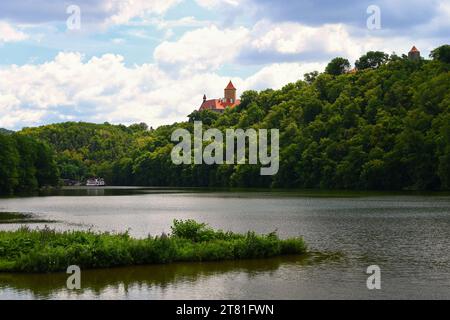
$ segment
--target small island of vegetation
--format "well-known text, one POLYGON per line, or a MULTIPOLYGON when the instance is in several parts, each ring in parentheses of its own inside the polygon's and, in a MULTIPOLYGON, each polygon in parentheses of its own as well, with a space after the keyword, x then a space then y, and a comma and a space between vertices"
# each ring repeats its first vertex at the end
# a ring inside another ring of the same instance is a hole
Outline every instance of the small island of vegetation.
POLYGON ((302 238, 281 239, 273 232, 266 235, 258 235, 250 231, 245 234, 240 234, 214 230, 205 224, 190 220, 174 220, 171 235, 152 236, 142 239, 136 239, 131 237, 128 232, 115 234, 111 233, 97 233, 90 231, 72 231, 60 232, 47 228, 39 230, 32 230, 24 226, 16 231, 0 231, 0 272, 52 272, 65 271, 69 265, 76 265, 83 269, 89 269, 151 264, 163 264, 175 262, 194 262, 265 258, 283 255, 294 255, 305 254, 307 250, 302 238))

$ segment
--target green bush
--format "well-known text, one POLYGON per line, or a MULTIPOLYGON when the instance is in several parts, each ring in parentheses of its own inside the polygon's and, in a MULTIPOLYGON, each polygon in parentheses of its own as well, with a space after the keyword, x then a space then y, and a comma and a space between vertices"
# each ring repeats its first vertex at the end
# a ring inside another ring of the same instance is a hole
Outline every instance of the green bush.
POLYGON ((215 239, 215 232, 204 223, 198 223, 193 220, 188 220, 184 221, 175 219, 171 228, 173 235, 177 237, 187 239, 196 242, 207 241, 215 239))

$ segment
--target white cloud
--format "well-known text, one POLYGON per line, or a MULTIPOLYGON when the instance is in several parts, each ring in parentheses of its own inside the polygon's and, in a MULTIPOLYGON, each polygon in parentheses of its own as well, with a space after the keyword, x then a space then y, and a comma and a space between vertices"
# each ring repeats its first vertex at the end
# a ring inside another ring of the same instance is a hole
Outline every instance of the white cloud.
MULTIPOLYGON (((155 65, 147 64, 131 67, 125 66, 122 56, 108 54, 85 61, 80 53, 60 53, 52 61, 37 65, 11 66, 0 69, 0 78, 9 80, 0 82, 0 127, 15 128, 37 125, 44 123, 71 120, 81 120, 97 122, 128 123, 144 121, 153 126, 157 126, 175 121, 184 121, 187 115, 199 106, 204 92, 213 94, 216 88, 215 84, 221 84, 216 87, 225 87, 227 79, 211 73, 200 74, 180 80, 173 79, 155 65)), ((222 92, 215 92, 219 97, 222 92)))
POLYGON ((274 51, 283 54, 292 54, 310 52, 335 53, 341 53, 351 55, 353 54, 353 49, 356 45, 345 26, 341 24, 324 25, 319 27, 311 27, 295 23, 284 23, 276 24, 265 22, 261 22, 254 26, 254 37, 251 43, 254 48, 259 51, 274 51))
POLYGON ((236 7, 246 1, 243 0, 196 0, 196 1, 200 6, 205 7, 209 9, 215 9, 221 6, 227 6, 236 7))
MULTIPOLYGON (((9 66, 0 70, 0 79, 9 79, 0 83, 0 127, 18 129, 24 126, 34 126, 51 122, 59 122, 67 120, 120 123, 126 124, 144 121, 153 127, 178 121, 185 121, 188 114, 200 106, 204 92, 209 97, 220 98, 229 79, 211 72, 196 72, 187 77, 173 77, 154 64, 147 64, 131 67, 125 66, 123 57, 111 54, 95 57, 85 61, 81 53, 59 53, 54 60, 38 65, 9 66)), ((246 79, 235 77, 233 81, 238 89, 239 94, 248 89, 263 89, 269 87, 279 88, 288 82, 300 79, 305 72, 321 68, 318 64, 303 65, 295 64, 277 64, 266 68, 246 79)))
POLYGON ((312 61, 321 63, 337 56, 348 58, 352 63, 369 50, 379 50, 387 52, 405 53, 414 45, 420 46, 426 51, 436 42, 432 39, 411 40, 408 36, 404 35, 385 37, 382 31, 377 33, 366 30, 356 30, 342 24, 331 24, 315 27, 307 26, 296 23, 274 23, 267 21, 261 21, 250 29, 242 27, 220 29, 217 25, 212 25, 187 32, 178 39, 173 41, 164 41, 154 50, 154 58, 157 64, 168 70, 173 70, 182 75, 188 75, 194 72, 216 71, 226 64, 249 64, 262 65, 267 64, 306 61, 312 61))
POLYGON ((0 21, 0 43, 5 42, 15 42, 24 40, 28 38, 28 36, 24 33, 18 30, 11 25, 3 21, 0 21))
POLYGON ((240 50, 248 40, 249 30, 243 27, 221 30, 216 26, 213 25, 208 27, 202 28, 187 32, 178 40, 173 42, 164 41, 154 50, 154 57, 157 62, 163 65, 170 65, 177 68, 183 74, 188 74, 194 71, 212 71, 216 70, 225 63, 230 62, 238 55, 240 50))
MULTIPOLYGON (((369 30, 360 30, 341 24, 327 24, 316 27, 307 26, 296 23, 271 23, 266 21, 262 21, 253 27, 252 34, 251 47, 256 51, 253 55, 263 54, 296 55, 309 60, 319 62, 325 60, 329 60, 334 57, 341 56, 348 59, 353 63, 362 55, 369 51, 383 51, 390 54, 394 51, 399 54, 408 52, 411 47, 415 45, 421 48, 424 55, 431 49, 443 43, 440 40, 426 37, 417 39, 408 34, 386 35, 383 30, 374 32, 369 30)), ((440 19, 441 23, 445 19, 440 19)))
POLYGON ((131 21, 125 24, 131 26, 155 26, 159 29, 164 29, 182 27, 203 27, 208 26, 212 24, 209 20, 199 20, 193 16, 188 16, 177 19, 169 20, 162 18, 164 17, 158 17, 144 18, 138 21, 131 21))
POLYGON ((275 89, 279 89, 288 83, 295 82, 303 78, 303 74, 315 71, 321 72, 325 69, 326 63, 309 63, 305 64, 297 63, 278 63, 267 66, 263 68, 255 74, 247 78, 244 83, 245 88, 250 89, 263 90, 268 88, 275 89))
POLYGON ((131 19, 137 17, 142 17, 149 13, 152 14, 160 15, 167 11, 168 9, 181 2, 181 0, 121 0, 112 0, 114 1, 105 2, 104 4, 107 12, 112 13, 106 21, 107 23, 118 24, 122 24, 126 23, 131 19))
POLYGON ((41 110, 28 110, 21 107, 20 100, 16 96, 9 94, 4 94, 0 93, 0 127, 11 128, 15 128, 19 125, 27 124, 32 123, 39 120, 43 113, 41 110))
POLYGON ((67 7, 71 4, 79 6, 81 11, 82 23, 92 24, 96 25, 100 24, 111 25, 124 24, 134 18, 144 17, 150 15, 162 15, 169 9, 175 6, 183 0, 83 0, 71 1, 37 0, 31 1, 0 1, 0 19, 32 25, 39 25, 43 23, 64 22, 68 16, 66 13, 67 7))

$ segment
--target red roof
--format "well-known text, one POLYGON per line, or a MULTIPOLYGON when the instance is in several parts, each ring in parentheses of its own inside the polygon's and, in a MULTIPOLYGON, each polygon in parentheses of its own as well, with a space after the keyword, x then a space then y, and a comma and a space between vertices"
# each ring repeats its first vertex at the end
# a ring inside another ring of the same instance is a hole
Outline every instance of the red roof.
POLYGON ((419 52, 419 50, 414 46, 413 46, 410 52, 419 52))
POLYGON ((236 89, 233 84, 231 80, 230 81, 226 88, 225 89, 227 90, 232 89, 236 90, 236 89))
POLYGON ((208 100, 202 103, 201 108, 200 106, 200 111, 205 110, 223 110, 228 107, 233 108, 240 104, 241 100, 236 100, 235 103, 227 102, 221 99, 211 99, 213 100, 208 100))

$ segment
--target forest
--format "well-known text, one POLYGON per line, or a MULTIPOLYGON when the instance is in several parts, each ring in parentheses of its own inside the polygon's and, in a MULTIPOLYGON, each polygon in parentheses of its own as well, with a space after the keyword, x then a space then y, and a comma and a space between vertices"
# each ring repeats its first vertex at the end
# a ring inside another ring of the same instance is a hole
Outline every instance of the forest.
POLYGON ((323 73, 314 72, 304 75, 304 79, 287 85, 279 90, 247 91, 242 94, 240 106, 220 114, 209 111, 191 112, 188 121, 159 127, 154 130, 143 123, 130 126, 68 122, 24 129, 14 134, 0 134, 0 193, 55 184, 55 178, 83 181, 90 176, 101 176, 110 185, 285 188, 355 189, 362 190, 450 190, 450 45, 444 45, 431 51, 430 58, 412 62, 408 57, 380 52, 369 52, 356 61, 357 70, 350 71, 350 61, 341 57, 332 60, 323 73), (280 168, 275 176, 260 176, 260 166, 247 164, 225 165, 173 165, 170 154, 175 143, 171 141, 171 133, 178 128, 184 128, 192 132, 194 121, 202 121, 205 130, 213 127, 224 131, 229 128, 280 129, 280 168))
POLYGON ((40 188, 58 185, 59 177, 59 173, 56 161, 56 155, 51 147, 46 143, 24 135, 3 131, 0 135, 0 194, 8 194, 34 191, 40 188))

